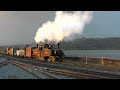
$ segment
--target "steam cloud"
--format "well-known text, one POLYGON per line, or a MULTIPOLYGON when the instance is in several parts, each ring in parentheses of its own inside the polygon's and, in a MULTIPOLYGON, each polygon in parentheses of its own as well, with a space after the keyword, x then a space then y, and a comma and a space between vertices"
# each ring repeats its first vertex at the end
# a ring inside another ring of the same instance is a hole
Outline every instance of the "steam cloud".
POLYGON ((43 42, 46 40, 51 41, 53 41, 57 43, 58 42, 63 40, 63 39, 75 36, 77 34, 82 34, 84 27, 84 26, 90 22, 92 18, 92 13, 94 12, 90 11, 75 11, 71 13, 70 13, 63 11, 58 11, 55 13, 56 17, 55 15, 55 20, 53 21, 48 21, 48 22, 43 24, 42 27, 40 27, 36 33, 35 39, 36 43, 43 42))

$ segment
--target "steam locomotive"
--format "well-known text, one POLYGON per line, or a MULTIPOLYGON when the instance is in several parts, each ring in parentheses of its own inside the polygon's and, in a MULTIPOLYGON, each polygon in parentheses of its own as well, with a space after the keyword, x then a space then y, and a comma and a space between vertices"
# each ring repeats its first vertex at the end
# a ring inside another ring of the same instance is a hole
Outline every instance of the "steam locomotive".
POLYGON ((7 55, 18 56, 16 57, 30 58, 39 60, 44 61, 48 61, 52 62, 63 61, 63 60, 65 56, 64 52, 59 47, 59 45, 60 43, 57 44, 58 45, 57 49, 55 45, 55 44, 45 44, 39 45, 38 43, 36 47, 29 47, 29 45, 25 45, 27 46, 24 48, 19 49, 21 48, 13 48, 11 47, 7 48, 6 53, 7 55))

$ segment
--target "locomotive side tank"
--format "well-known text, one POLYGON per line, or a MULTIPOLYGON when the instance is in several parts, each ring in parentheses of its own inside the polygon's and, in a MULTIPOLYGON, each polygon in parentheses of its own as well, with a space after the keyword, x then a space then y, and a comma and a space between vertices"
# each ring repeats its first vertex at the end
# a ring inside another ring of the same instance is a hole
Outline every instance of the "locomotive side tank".
POLYGON ((36 47, 37 48, 33 48, 32 51, 32 57, 35 59, 40 59, 40 52, 38 48, 36 47))

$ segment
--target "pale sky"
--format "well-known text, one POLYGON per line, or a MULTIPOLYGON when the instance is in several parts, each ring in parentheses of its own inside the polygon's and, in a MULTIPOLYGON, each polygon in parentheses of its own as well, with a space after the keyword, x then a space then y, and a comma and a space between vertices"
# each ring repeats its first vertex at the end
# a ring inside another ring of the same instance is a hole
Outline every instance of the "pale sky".
MULTIPOLYGON (((25 44, 35 42, 34 38, 38 29, 42 26, 42 24, 48 21, 53 21, 55 16, 55 11, 4 11, 0 11, 0 46, 4 45, 8 45, 25 44)), ((120 37, 120 11, 95 11, 93 14, 93 19, 89 25, 85 26, 84 31, 82 35, 79 36, 82 37, 120 37)))

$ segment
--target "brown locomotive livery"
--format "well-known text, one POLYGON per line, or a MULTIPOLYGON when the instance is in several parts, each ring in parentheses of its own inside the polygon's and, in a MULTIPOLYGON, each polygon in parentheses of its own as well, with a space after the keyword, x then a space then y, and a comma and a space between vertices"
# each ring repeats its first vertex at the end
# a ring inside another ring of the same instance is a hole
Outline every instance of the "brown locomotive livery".
POLYGON ((55 44, 43 44, 41 45, 37 44, 37 47, 29 47, 28 45, 24 48, 20 49, 20 48, 15 49, 17 48, 10 48, 12 47, 8 48, 7 47, 7 51, 6 54, 10 55, 19 56, 17 57, 31 58, 43 61, 51 61, 49 62, 63 61, 64 56, 65 56, 63 51, 59 48, 59 44, 58 42, 58 46, 56 49, 55 44))

